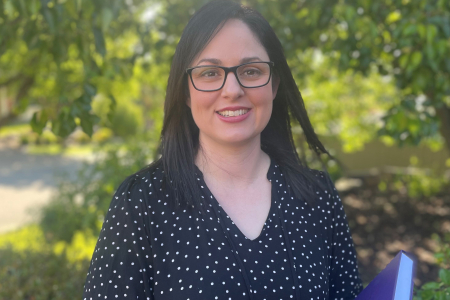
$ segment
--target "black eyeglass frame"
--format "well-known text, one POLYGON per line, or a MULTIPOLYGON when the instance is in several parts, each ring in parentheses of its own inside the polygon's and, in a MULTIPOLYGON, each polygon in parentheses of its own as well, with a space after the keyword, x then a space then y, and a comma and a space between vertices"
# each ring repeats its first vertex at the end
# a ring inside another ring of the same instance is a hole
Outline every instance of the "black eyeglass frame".
POLYGON ((274 66, 274 62, 268 61, 257 61, 255 62, 250 62, 246 63, 236 66, 230 67, 226 67, 214 65, 203 65, 190 68, 186 69, 186 72, 189 76, 193 86, 196 90, 206 92, 210 92, 217 91, 223 88, 223 86, 224 86, 229 72, 233 72, 236 78, 236 79, 240 85, 241 86, 245 88, 258 88, 266 85, 269 83, 272 76, 272 71, 274 66), (214 67, 223 69, 225 73, 225 77, 223 83, 221 87, 213 90, 203 90, 196 87, 192 78, 192 71, 197 68, 201 68, 203 67, 214 67), (249 87, 244 85, 240 82, 239 77, 237 73, 237 69, 242 66, 251 64, 255 64, 256 63, 265 63, 269 65, 270 72, 269 77, 266 83, 258 86, 253 86, 249 87))

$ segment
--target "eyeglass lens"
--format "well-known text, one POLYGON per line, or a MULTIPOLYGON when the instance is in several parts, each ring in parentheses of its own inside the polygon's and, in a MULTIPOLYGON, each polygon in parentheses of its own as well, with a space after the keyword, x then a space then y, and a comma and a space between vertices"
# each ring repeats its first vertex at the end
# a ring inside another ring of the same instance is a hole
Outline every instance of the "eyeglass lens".
MULTIPOLYGON (((201 66, 195 68, 192 70, 191 77, 196 88, 204 91, 220 89, 223 85, 225 80, 225 70, 216 66, 201 66)), ((236 71, 238 79, 242 86, 250 88, 253 87, 258 87, 267 84, 270 78, 270 68, 269 64, 261 62, 254 62, 256 63, 247 64, 240 66, 236 71)))

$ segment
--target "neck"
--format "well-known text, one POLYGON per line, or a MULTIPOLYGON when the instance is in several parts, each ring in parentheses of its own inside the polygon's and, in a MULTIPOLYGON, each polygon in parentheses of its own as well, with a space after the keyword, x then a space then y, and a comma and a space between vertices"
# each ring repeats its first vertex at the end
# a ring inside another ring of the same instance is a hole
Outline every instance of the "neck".
POLYGON ((199 140, 200 145, 196 160, 196 164, 202 172, 205 177, 224 183, 231 183, 235 185, 239 183, 244 184, 250 184, 261 178, 261 175, 265 177, 270 164, 270 159, 268 155, 261 150, 261 141, 259 136, 246 143, 229 145, 219 144, 212 141, 207 138, 200 135, 199 140))

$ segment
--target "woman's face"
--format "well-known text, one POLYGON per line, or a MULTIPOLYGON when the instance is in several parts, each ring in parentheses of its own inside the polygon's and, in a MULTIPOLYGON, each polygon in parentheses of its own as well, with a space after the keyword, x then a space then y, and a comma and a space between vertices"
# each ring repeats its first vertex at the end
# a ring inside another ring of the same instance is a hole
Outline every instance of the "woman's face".
MULTIPOLYGON (((187 103, 191 110, 194 120, 200 131, 200 139, 201 143, 212 142, 227 145, 244 145, 260 139, 260 134, 266 126, 271 116, 273 100, 276 96, 277 84, 272 84, 272 78, 267 85, 256 88, 245 88, 240 85, 233 72, 229 72, 223 87, 219 90, 211 92, 197 91, 188 79, 190 96, 187 103)), ((205 65, 214 65, 226 67, 233 67, 247 62, 270 61, 267 52, 246 24, 239 20, 232 20, 228 21, 193 62, 190 67, 205 65)))

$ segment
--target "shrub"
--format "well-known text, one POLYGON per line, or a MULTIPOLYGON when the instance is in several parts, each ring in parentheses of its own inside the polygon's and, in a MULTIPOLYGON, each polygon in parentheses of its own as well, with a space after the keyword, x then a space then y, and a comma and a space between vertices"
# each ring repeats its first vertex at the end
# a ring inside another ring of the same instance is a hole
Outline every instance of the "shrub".
POLYGON ((111 99, 99 96, 95 100, 93 103, 93 110, 101 119, 101 125, 110 128, 117 137, 128 138, 142 132, 144 124, 143 107, 129 99, 117 99, 117 105, 114 110, 110 113, 111 99))
POLYGON ((104 127, 103 127, 101 128, 100 128, 94 132, 92 137, 92 141, 100 144, 104 143, 108 141, 112 138, 113 134, 112 130, 108 128, 104 127))
POLYGON ((450 233, 448 233, 443 241, 436 235, 434 237, 435 241, 436 239, 440 245, 440 248, 435 255, 437 262, 440 266, 439 275, 439 279, 434 282, 429 282, 425 284, 419 289, 416 290, 417 295, 413 300, 450 300, 450 233))
POLYGON ((0 249, 0 299, 11 300, 62 300, 81 299, 87 270, 89 265, 89 260, 80 261, 76 263, 72 263, 68 261, 65 253, 58 255, 50 251, 42 251, 36 252, 30 251, 20 252, 14 251, 11 247, 0 249))
POLYGON ((62 176, 57 192, 53 199, 42 211, 42 218, 40 224, 45 234, 46 239, 53 242, 60 241, 70 242, 77 231, 89 232, 97 236, 101 228, 104 216, 108 208, 115 190, 126 177, 134 173, 149 163, 153 153, 154 145, 144 142, 145 138, 138 138, 126 145, 106 145, 101 152, 102 158, 93 164, 86 163, 78 172, 76 181, 72 181, 62 176))
POLYGON ((85 279, 89 264, 97 238, 87 233, 77 232, 70 243, 60 242, 54 244, 46 243, 41 229, 36 225, 31 225, 15 231, 0 235, 0 300, 62 300, 81 299, 85 279))

